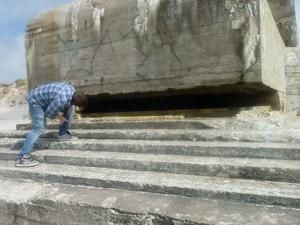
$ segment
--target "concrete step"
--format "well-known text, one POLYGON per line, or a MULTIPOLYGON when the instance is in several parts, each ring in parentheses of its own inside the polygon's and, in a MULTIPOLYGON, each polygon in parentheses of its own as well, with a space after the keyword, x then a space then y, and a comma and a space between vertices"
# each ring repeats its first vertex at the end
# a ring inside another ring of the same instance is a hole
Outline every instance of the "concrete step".
MULTIPOLYGON (((163 154, 197 156, 222 157, 254 158, 282 159, 287 160, 300 160, 300 143, 261 143, 239 142, 209 142, 177 141, 165 141, 129 140, 82 139, 71 142, 58 142, 54 139, 40 139, 36 146, 37 149, 54 149, 63 150, 102 151, 117 152, 140 153, 163 154)), ((2 138, 0 141, 0 148, 20 149, 25 139, 10 138, 2 138)))
POLYGON ((120 189, 166 194, 173 194, 187 197, 217 199, 230 201, 250 203, 254 204, 277 205, 295 208, 300 208, 300 184, 279 182, 261 181, 238 179, 229 178, 209 177, 166 173, 134 171, 91 167, 81 167, 65 165, 45 164, 32 168, 16 168, 13 161, 0 161, 0 172, 1 176, 35 180, 38 181, 46 181, 52 183, 58 183, 120 189))
MULTIPOLYGON (((292 119, 292 124, 290 124, 291 119, 281 116, 260 117, 248 115, 249 116, 235 117, 204 118, 190 119, 181 119, 167 120, 161 119, 128 121, 120 119, 111 121, 95 121, 83 120, 80 122, 74 122, 72 126, 74 130, 75 129, 150 129, 148 130, 155 129, 210 129, 214 128, 223 129, 251 129, 258 130, 277 129, 280 127, 295 128, 299 127, 300 122, 300 118, 296 117, 292 119)), ((16 126, 18 130, 26 130, 31 129, 31 124, 20 124, 16 126)), ((58 123, 49 123, 47 126, 48 129, 58 130, 58 123)))
MULTIPOLYGON (((162 172, 178 174, 224 177, 263 180, 291 182, 300 183, 300 161, 294 160, 280 160, 260 159, 238 158, 203 157, 187 156, 173 155, 124 153, 118 152, 96 152, 72 150, 43 150, 34 153, 35 157, 42 163, 61 164, 80 166, 108 168, 131 170, 143 171, 162 172)), ((0 160, 15 160, 17 153, 18 152, 4 149, 0 149, 0 160)))
MULTIPOLYGON (((73 123, 72 126, 73 129, 166 129, 164 128, 171 129, 204 129, 213 128, 213 125, 209 125, 209 120, 158 120, 156 121, 113 121, 91 122, 81 122, 73 123)), ((31 124, 19 124, 16 126, 17 130, 26 130, 31 129, 31 124)), ((46 125, 48 129, 53 129, 58 130, 58 124, 51 123, 46 125)))
POLYGON ((300 220, 300 214, 298 209, 261 205, 244 204, 225 201, 215 201, 170 195, 112 189, 108 189, 92 187, 67 185, 56 183, 37 182, 30 180, 0 177, 0 212, 1 224, 8 225, 22 225, 26 224, 35 225, 47 224, 51 225, 58 224, 70 225, 79 224, 85 225, 106 224, 114 225, 127 224, 156 224, 167 225, 171 224, 182 225, 225 225, 223 224, 238 225, 252 224, 259 225, 296 225, 300 220))
MULTIPOLYGON (((286 143, 300 143, 300 133, 294 129, 277 129, 261 131, 263 130, 232 130, 210 129, 193 130, 189 129, 155 129, 151 130, 143 129, 91 129, 87 130, 72 130, 72 134, 79 137, 81 139, 120 139, 143 140, 155 140, 200 141, 230 141, 253 142, 263 142, 286 143)), ((20 131, 0 132, 0 138, 25 138, 28 131, 18 130, 20 131)), ((57 130, 46 130, 45 134, 41 137, 48 138, 54 138, 57 134, 57 130)))

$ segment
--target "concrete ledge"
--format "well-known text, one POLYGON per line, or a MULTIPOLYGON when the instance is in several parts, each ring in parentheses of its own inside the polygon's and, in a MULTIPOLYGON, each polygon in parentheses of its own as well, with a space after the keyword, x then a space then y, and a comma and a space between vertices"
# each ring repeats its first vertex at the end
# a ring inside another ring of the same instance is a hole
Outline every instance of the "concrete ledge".
MULTIPOLYGON (((34 155, 41 163, 60 164, 78 166, 121 169, 141 171, 162 172, 178 174, 224 177, 261 180, 291 182, 300 183, 300 165, 298 161, 294 160, 280 160, 260 159, 238 158, 199 157, 193 156, 141 154, 114 152, 95 152, 71 150, 45 150, 35 152, 34 155)), ((0 160, 15 160, 17 152, 9 150, 0 149, 0 160)))
MULTIPOLYGON (((167 120, 161 119, 149 119, 148 117, 142 118, 145 120, 126 120, 127 117, 121 117, 112 121, 108 121, 104 119, 104 121, 96 119, 92 121, 84 119, 80 122, 76 122, 72 124, 72 129, 78 130, 101 129, 108 129, 106 130, 117 129, 129 130, 136 129, 146 129, 150 130, 159 129, 166 129, 170 130, 174 129, 189 130, 211 129, 232 130, 241 130, 270 131, 282 129, 298 129, 300 125, 300 117, 292 114, 281 114, 277 112, 271 112, 267 109, 254 108, 253 110, 248 111, 245 109, 241 109, 240 113, 233 117, 220 117, 216 118, 208 117, 209 118, 201 117, 194 119, 171 119, 167 120)), ((19 124, 16 126, 18 130, 27 130, 31 129, 31 124, 19 124)), ((58 123, 49 123, 46 129, 53 130, 58 130, 58 123)), ((209 114, 213 116, 213 113, 209 114)))
POLYGON ((96 167, 79 167, 63 165, 44 164, 34 168, 27 169, 14 167, 14 161, 0 161, 0 173, 2 176, 36 180, 37 181, 45 181, 53 183, 58 183, 98 187, 124 189, 127 190, 148 192, 166 194, 173 194, 190 197, 216 199, 257 204, 277 205, 295 208, 300 208, 300 184, 296 184, 280 182, 272 182, 212 177, 206 177, 187 175, 181 175, 165 173, 129 171, 125 170, 94 168, 96 167))
POLYGON ((226 224, 243 225, 247 224, 264 225, 296 225, 300 218, 299 210, 286 208, 243 204, 218 201, 213 201, 166 195, 155 194, 111 189, 107 189, 67 185, 43 183, 25 180, 9 179, 1 177, 0 190, 0 205, 1 225, 22 225, 26 224, 35 225, 41 224, 54 225, 60 224, 67 225, 82 225, 109 224, 113 225, 128 224, 142 225, 146 224, 161 225, 221 225, 226 224))
MULTIPOLYGON (((227 142, 237 141, 246 142, 261 142, 284 143, 300 143, 300 134, 297 129, 286 129, 260 130, 236 130, 214 129, 202 129, 200 130, 194 129, 122 129, 91 129, 87 130, 71 130, 72 135, 79 137, 81 139, 120 139, 143 140, 164 140, 187 141, 201 141, 216 142, 220 141, 227 142)), ((0 132, 0 138, 25 138, 29 131, 17 130, 19 131, 7 132, 0 132)), ((56 138, 58 130, 46 130, 44 135, 40 136, 44 138, 56 138)))
MULTIPOLYGON (((71 150, 94 151, 124 152, 133 153, 169 154, 174 155, 204 156, 215 157, 263 158, 270 159, 299 160, 300 158, 300 143, 261 143, 239 142, 203 142, 181 141, 158 141, 136 140, 101 140, 93 139, 79 140, 71 142, 59 142, 49 139, 41 139, 36 145, 36 149, 71 150)), ((0 148, 15 149, 19 149, 23 145, 24 139, 9 138, 0 139, 0 148)))
MULTIPOLYGON (((101 122, 97 122, 85 123, 87 122, 79 123, 75 123, 72 125, 73 129, 162 129, 166 128, 171 129, 201 129, 212 128, 212 126, 207 123, 200 121, 194 120, 172 121, 161 121, 157 120, 159 121, 123 121, 101 122)), ((31 124, 19 124, 16 126, 18 130, 26 130, 31 129, 31 124)), ((50 124, 46 126, 49 129, 58 129, 58 125, 56 124, 50 124)))

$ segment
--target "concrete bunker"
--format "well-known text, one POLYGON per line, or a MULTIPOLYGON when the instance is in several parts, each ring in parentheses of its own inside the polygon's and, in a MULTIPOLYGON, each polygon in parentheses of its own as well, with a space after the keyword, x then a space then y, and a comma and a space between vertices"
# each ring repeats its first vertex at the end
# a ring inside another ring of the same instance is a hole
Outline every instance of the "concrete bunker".
MULTIPOLYGON (((276 109, 284 109, 284 98, 286 90, 285 69, 285 46, 267 0, 252 0, 248 1, 236 0, 131 0, 126 1, 78 0, 59 8, 39 14, 29 22, 26 35, 26 50, 29 90, 41 84, 53 81, 63 81, 72 84, 76 89, 89 95, 90 103, 85 112, 142 111, 205 108, 236 107, 263 105, 269 105, 276 109)), ((269 1, 275 12, 285 6, 275 1, 269 1)), ((290 10, 287 14, 293 16, 294 11, 290 10)))

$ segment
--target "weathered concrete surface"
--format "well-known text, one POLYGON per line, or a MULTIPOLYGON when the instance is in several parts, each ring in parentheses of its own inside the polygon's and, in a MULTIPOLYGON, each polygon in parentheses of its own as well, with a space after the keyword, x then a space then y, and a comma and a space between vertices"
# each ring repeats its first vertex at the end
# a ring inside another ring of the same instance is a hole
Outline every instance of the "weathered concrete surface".
POLYGON ((105 1, 101 0, 90 1, 86 0, 80 0, 55 10, 43 13, 31 20, 28 26, 26 46, 29 84, 30 88, 42 83, 52 80, 61 80, 68 81, 79 89, 89 94, 113 94, 159 92, 174 90, 188 90, 209 92, 217 91, 213 88, 202 89, 205 87, 228 86, 218 89, 219 92, 228 91, 268 91, 273 88, 283 94, 285 90, 283 57, 278 57, 275 65, 270 63, 271 56, 274 50, 278 55, 282 50, 284 45, 278 32, 266 0, 253 0, 249 1, 223 0, 212 1, 208 0, 166 0, 162 1, 148 0, 105 1), (263 41, 267 38, 272 45, 271 50, 268 44, 263 41))
POLYGON ((284 42, 287 47, 296 47, 297 45, 298 39, 297 24, 296 19, 295 4, 295 0, 268 0, 273 15, 280 33, 284 42))
MULTIPOLYGON (((268 84, 279 91, 279 95, 284 95, 286 91, 285 68, 285 47, 281 37, 273 19, 272 18, 272 14, 270 9, 268 6, 267 1, 260 1, 260 16, 261 22, 260 26, 261 50, 261 74, 262 82, 268 84)), ((284 106, 285 102, 285 99, 281 98, 282 103, 281 106, 284 106)))
POLYGON ((118 225, 122 224, 131 225, 143 225, 147 224, 160 225, 221 225, 225 224, 232 225, 252 224, 261 225, 295 225, 299 220, 299 210, 283 208, 274 206, 270 207, 266 206, 252 205, 195 199, 168 195, 163 195, 128 191, 77 186, 57 184, 41 183, 32 181, 9 179, 1 177, 0 192, 0 205, 1 225, 22 225, 26 224, 35 225, 41 224, 56 225, 88 225, 103 224, 118 225))
POLYGON ((58 183, 120 189, 145 192, 167 194, 173 194, 186 197, 215 199, 256 204, 272 205, 276 205, 293 208, 300 208, 300 183, 292 183, 250 180, 230 178, 187 175, 166 173, 125 170, 105 168, 69 166, 70 165, 44 164, 30 169, 18 168, 14 167, 14 161, 0 161, 0 174, 6 177, 13 177, 23 179, 29 179, 37 181, 45 181, 53 183, 58 183))
POLYGON ((287 93, 286 91, 288 101, 287 102, 287 111, 300 111, 300 48, 287 48, 286 51, 286 69, 287 89, 287 93))
MULTIPOLYGON (((157 140, 192 141, 205 141, 216 142, 220 141, 223 142, 227 141, 254 142, 262 142, 285 143, 300 143, 300 135, 297 129, 286 129, 274 128, 274 130, 256 130, 246 129, 242 131, 238 130, 226 130, 221 128, 219 129, 204 129, 200 130, 192 129, 155 129, 151 130, 143 129, 101 129, 79 130, 72 130, 72 135, 76 136, 81 139, 117 139, 146 140, 157 140)), ((10 132, 0 132, 0 138, 25 138, 29 131, 12 131, 10 132)), ((57 138, 57 130, 48 130, 40 137, 45 138, 57 138)))
MULTIPOLYGON (((283 113, 268 111, 257 112, 254 110, 242 111, 233 117, 214 117, 206 118, 208 117, 188 118, 176 118, 168 119, 152 118, 151 115, 142 120, 134 117, 129 120, 125 120, 128 118, 118 118, 115 120, 108 120, 99 118, 95 118, 91 121, 87 119, 83 119, 72 124, 72 129, 82 129, 86 130, 95 129, 145 129, 149 130, 164 129, 173 130, 171 129, 188 130, 193 129, 197 130, 208 129, 231 130, 254 130, 265 131, 298 129, 300 125, 300 117, 290 113, 283 113)), ((31 129, 31 124, 17 124, 17 130, 26 130, 31 129)), ((48 129, 58 129, 58 124, 53 122, 46 125, 48 129)), ((212 111, 211 113, 212 117, 214 115, 212 111)))
MULTIPOLYGON (((45 224, 54 225, 124 224, 179 225, 243 225, 247 224, 272 225, 296 224, 299 220, 300 196, 300 146, 297 134, 299 129, 299 118, 280 113, 260 111, 258 112, 242 112, 233 118, 202 118, 186 120, 160 121, 126 121, 83 123, 74 123, 78 130, 73 130, 82 139, 72 142, 58 142, 53 137, 55 130, 46 131, 45 137, 39 141, 33 154, 42 163, 36 168, 15 168, 14 162, 17 152, 24 140, 25 130, 0 135, 0 216, 4 225, 45 224), (31 179, 26 181, 18 179, 31 179)), ((56 127, 51 123, 51 129, 56 127)), ((29 128, 23 125, 19 128, 29 128)))
MULTIPOLYGON (((127 152, 132 153, 170 154, 177 155, 204 156, 215 157, 262 158, 273 159, 296 160, 300 160, 300 144, 298 143, 290 144, 292 143, 262 143, 240 142, 205 142, 197 141, 199 142, 187 141, 163 141, 131 140, 96 140, 94 139, 73 141, 73 143, 62 143, 47 139, 43 139, 38 142, 35 149, 71 150, 94 151, 127 152)), ((9 138, 0 139, 0 148, 19 149, 23 146, 24 139, 9 138)))
MULTIPOLYGON (((70 150, 62 150, 58 151, 50 150, 39 150, 33 154, 41 163, 60 164, 79 166, 108 168, 143 171, 158 172, 204 176, 226 177, 234 178, 249 179, 300 183, 300 163, 296 160, 253 159, 247 158, 213 157, 204 157, 184 155, 172 155, 141 153, 115 152, 109 152, 70 150)), ((0 160, 14 160, 16 156, 16 151, 0 149, 0 160)))

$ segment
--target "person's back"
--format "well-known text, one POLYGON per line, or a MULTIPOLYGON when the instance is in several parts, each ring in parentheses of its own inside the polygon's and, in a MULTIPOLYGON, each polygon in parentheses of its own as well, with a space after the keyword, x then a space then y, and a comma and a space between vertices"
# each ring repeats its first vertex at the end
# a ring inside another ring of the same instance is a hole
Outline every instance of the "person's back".
POLYGON ((29 93, 27 99, 30 103, 34 103, 38 104, 42 106, 43 105, 49 104, 49 102, 55 100, 55 99, 58 95, 63 94, 65 95, 68 94, 72 96, 75 91, 73 86, 60 82, 52 82, 54 83, 45 84, 34 89, 29 93))
POLYGON ((73 86, 64 83, 58 82, 53 82, 55 83, 51 83, 40 86, 36 88, 31 91, 30 92, 27 98, 28 103, 31 104, 35 104, 40 105, 45 112, 46 116, 53 119, 57 115, 58 111, 63 111, 67 106, 71 104, 73 94, 75 93, 75 90, 73 86))

